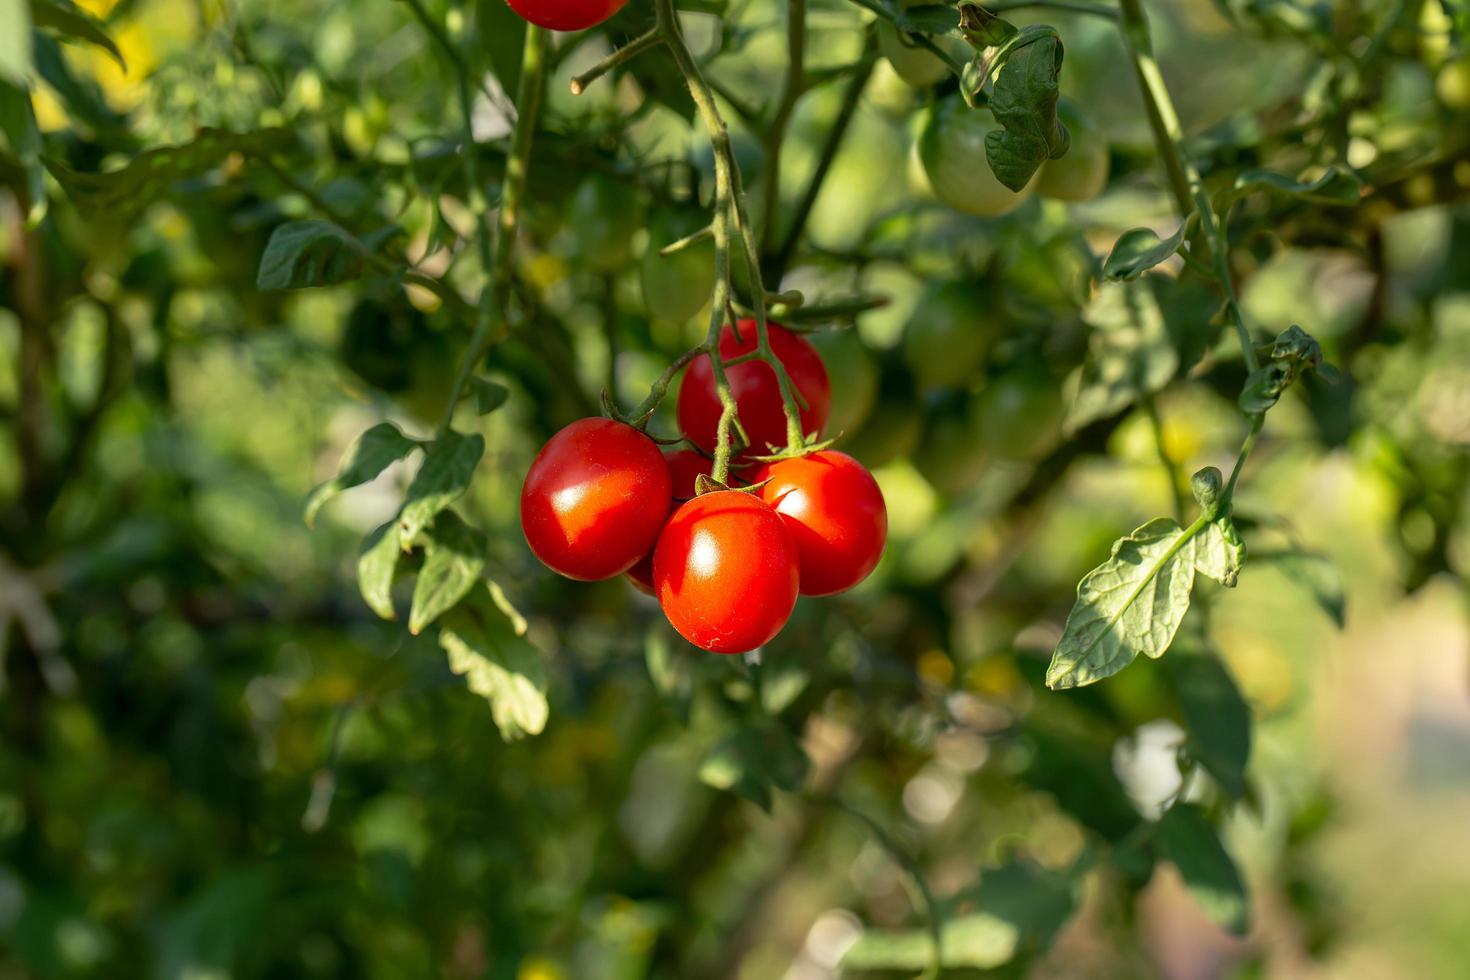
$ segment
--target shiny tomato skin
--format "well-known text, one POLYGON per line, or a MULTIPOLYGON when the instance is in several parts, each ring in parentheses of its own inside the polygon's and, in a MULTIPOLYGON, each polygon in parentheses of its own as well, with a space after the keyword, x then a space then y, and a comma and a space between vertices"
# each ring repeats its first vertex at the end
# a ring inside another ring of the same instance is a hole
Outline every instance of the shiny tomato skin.
POLYGON ((849 590, 868 576, 879 562, 886 542, 888 522, 883 494, 871 474, 861 463, 844 453, 826 450, 766 465, 752 477, 755 482, 767 481, 761 491, 762 499, 782 517, 798 550, 801 594, 813 596, 829 595, 849 590))
MULTIPOLYGON (((696 496, 696 478, 698 474, 710 475, 713 461, 693 450, 687 449, 670 450, 666 449, 663 454, 671 475, 673 507, 696 496)), ((648 551, 626 574, 634 586, 649 595, 654 595, 653 578, 653 548, 648 551)))
POLYGON ((677 631, 695 645, 715 653, 735 654, 750 651, 772 640, 787 623, 799 593, 798 552, 782 519, 756 495, 737 491, 717 491, 694 498, 675 511, 661 535, 654 556, 655 593, 666 616, 677 631))
MULTIPOLYGON (((740 420, 752 444, 742 455, 764 455, 768 444, 784 446, 787 442, 785 417, 777 378, 771 366, 757 360, 726 368, 725 372, 737 405, 740 420)), ((804 435, 821 431, 827 421, 831 396, 830 383, 824 363, 815 348, 804 338, 774 323, 767 325, 772 351, 785 367, 793 383, 808 405, 799 415, 804 435)), ((680 388, 677 406, 678 421, 683 434, 706 451, 714 452, 720 409, 713 377, 713 369, 708 356, 701 356, 688 365, 680 388)), ((729 324, 725 327, 720 340, 720 354, 725 361, 757 349, 756 323, 751 318, 738 321, 740 340, 729 324)))
POLYGON ((625 5, 628 0, 507 0, 508 6, 528 22, 550 30, 561 31, 580 31, 597 25, 608 19, 625 5))
POLYGON ((552 570, 575 580, 596 580, 611 577, 627 570, 654 545, 671 507, 671 476, 663 455, 649 437, 626 424, 603 418, 584 418, 561 429, 540 449, 527 474, 521 494, 521 523, 526 540, 537 557, 552 570))

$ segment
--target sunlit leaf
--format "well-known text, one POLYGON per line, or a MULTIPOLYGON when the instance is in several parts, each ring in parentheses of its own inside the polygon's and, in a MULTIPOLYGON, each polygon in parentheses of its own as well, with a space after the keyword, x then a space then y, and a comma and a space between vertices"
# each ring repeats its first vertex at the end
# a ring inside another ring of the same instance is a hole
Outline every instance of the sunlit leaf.
POLYGON ((396 518, 375 529, 364 541, 357 565, 357 575, 360 592, 366 604, 381 618, 390 620, 396 618, 391 593, 401 549, 397 523, 396 518))
POLYGON ((427 533, 424 561, 416 580, 409 614, 409 631, 415 635, 461 600, 474 585, 484 567, 488 540, 484 532, 465 524, 453 511, 445 510, 438 515, 427 533))
POLYGON ((1197 571, 1229 587, 1234 587, 1246 559, 1246 547, 1232 521, 1227 517, 1209 523, 1200 531, 1195 543, 1195 564, 1197 571))
POLYGON ((1165 653, 1188 609, 1195 571, 1195 541, 1203 521, 1184 529, 1171 519, 1157 518, 1114 543, 1110 559, 1086 575, 1078 585, 1078 598, 1067 620, 1046 676, 1047 686, 1060 690, 1093 683, 1124 669, 1140 653, 1155 659, 1165 653))
POLYGON ((488 589, 480 589, 444 616, 439 626, 439 643, 446 652, 451 671, 465 677, 468 688, 488 702, 495 722, 505 740, 541 733, 550 712, 546 696, 547 680, 542 655, 491 598, 488 589))
POLYGON ((345 451, 337 473, 333 478, 317 486, 308 496, 305 507, 305 522, 310 526, 321 507, 339 493, 373 480, 394 462, 403 458, 421 444, 417 441, 408 437, 393 423, 383 422, 363 432, 345 451))

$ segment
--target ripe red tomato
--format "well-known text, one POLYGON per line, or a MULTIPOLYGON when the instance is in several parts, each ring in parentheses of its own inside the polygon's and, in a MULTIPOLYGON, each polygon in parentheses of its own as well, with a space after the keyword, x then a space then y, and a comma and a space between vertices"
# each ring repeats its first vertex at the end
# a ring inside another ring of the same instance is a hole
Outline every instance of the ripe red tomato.
POLYGON ((654 554, 654 579, 657 596, 668 620, 692 644, 717 653, 743 653, 765 644, 777 634, 788 620, 798 596, 799 580, 797 551, 783 520, 756 495, 735 491, 719 491, 699 496, 681 506, 668 521, 654 554))
MULTIPOLYGON (((737 404, 739 418, 752 443, 743 455, 764 455, 767 445, 786 445, 786 425, 777 377, 771 366, 757 360, 726 368, 726 375, 737 404)), ((831 396, 829 379, 819 353, 806 339, 771 322, 768 333, 773 354, 781 361, 808 407, 799 413, 804 434, 819 432, 826 424, 831 396)), ((709 356, 700 356, 687 367, 678 395, 677 418, 685 437, 710 452, 714 451, 721 408, 716 393, 709 356)), ((753 319, 739 320, 740 340, 728 324, 723 330, 719 348, 722 358, 728 360, 757 349, 756 325, 753 319)))
POLYGON ((530 23, 547 29, 559 31, 577 31, 596 26, 609 18, 623 7, 628 0, 506 0, 510 8, 530 23))
POLYGON ((872 573, 882 555, 887 533, 887 511, 880 488, 865 466, 845 453, 827 450, 766 465, 753 476, 754 482, 769 480, 761 490, 762 499, 781 516, 798 550, 801 594, 816 596, 829 595, 850 589, 872 573))
MULTIPOLYGON (((696 494, 696 478, 698 474, 710 475, 713 461, 690 449, 674 450, 664 450, 664 458, 669 468, 672 484, 672 500, 674 505, 693 498, 696 494)), ((653 578, 653 547, 626 573, 631 582, 640 590, 650 595, 654 595, 653 578)))
POLYGON ((625 571, 653 547, 671 507, 671 476, 661 451, 649 437, 626 424, 603 418, 586 418, 566 426, 545 444, 529 468, 521 495, 521 523, 526 540, 537 557, 551 569, 572 579, 586 580, 607 578, 625 571))

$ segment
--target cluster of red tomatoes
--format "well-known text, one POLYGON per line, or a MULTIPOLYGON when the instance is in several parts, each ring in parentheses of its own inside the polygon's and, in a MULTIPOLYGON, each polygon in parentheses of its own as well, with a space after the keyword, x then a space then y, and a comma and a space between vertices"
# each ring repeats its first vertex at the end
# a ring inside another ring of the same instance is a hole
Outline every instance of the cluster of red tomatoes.
MULTIPOLYGON (((584 418, 562 429, 539 451, 528 472, 521 494, 521 525, 530 548, 550 569, 576 580, 598 580, 626 573, 638 587, 655 596, 672 625, 694 645, 719 653, 743 653, 767 643, 786 625, 799 593, 816 596, 846 591, 867 577, 879 561, 887 536, 887 514, 880 488, 866 468, 845 453, 825 450, 767 463, 755 460, 749 447, 732 457, 731 482, 746 487, 695 494, 697 476, 710 473, 720 408, 708 355, 690 362, 678 395, 677 414, 682 435, 696 448, 662 451, 652 439, 631 425, 605 418, 584 418)), ((726 376, 751 448, 784 443, 786 425, 776 374, 767 362, 747 361, 726 368, 726 376)), ((819 354, 804 338, 771 323, 769 343, 802 397, 801 423, 805 432, 820 432, 827 419, 831 384, 819 354)), ((756 324, 748 320, 724 329, 720 346, 721 359, 730 360, 756 350, 756 324)))

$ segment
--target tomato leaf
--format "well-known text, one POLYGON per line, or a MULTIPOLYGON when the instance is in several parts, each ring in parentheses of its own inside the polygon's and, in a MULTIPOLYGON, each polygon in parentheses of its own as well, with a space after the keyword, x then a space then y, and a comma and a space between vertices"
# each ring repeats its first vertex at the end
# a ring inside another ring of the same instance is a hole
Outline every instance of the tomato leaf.
POLYGON ((444 617, 439 628, 439 643, 446 653, 450 670, 464 677, 469 690, 488 701, 493 718, 503 738, 508 741, 542 732, 549 714, 546 669, 540 652, 525 636, 525 620, 512 620, 488 588, 477 590, 444 617))
POLYGON ((403 230, 396 225, 386 226, 360 239, 330 221, 314 220, 285 222, 274 230, 262 256, 257 277, 257 286, 263 290, 284 290, 337 284, 355 279, 361 275, 366 259, 403 230))
POLYGON ((429 531, 423 565, 416 580, 409 614, 409 632, 419 634, 428 625, 459 602, 475 584, 484 568, 488 540, 484 532, 465 524, 452 510, 440 512, 429 531))
POLYGON ((997 179, 1013 191, 1020 192, 1046 159, 1063 156, 1071 139, 1057 117, 1058 81, 1064 49, 1055 35, 1049 33, 1027 42, 1026 37, 1033 28, 1026 28, 1015 42, 996 81, 989 105, 996 120, 1003 128, 987 134, 985 141, 987 159, 997 179))
POLYGON ((1234 862, 1220 840, 1216 829, 1196 804, 1178 804, 1165 813, 1157 825, 1156 844, 1161 856, 1176 866, 1188 889, 1206 915, 1218 925, 1235 935, 1244 935, 1249 926, 1249 904, 1244 884, 1234 862))
POLYGON ((1179 705, 1188 735, 1186 749, 1214 778, 1224 792, 1235 800, 1244 799, 1248 789, 1245 777, 1251 746, 1251 711, 1225 664, 1214 653, 1184 644, 1166 660, 1165 675, 1179 705))
POLYGON ((1150 228, 1137 228, 1126 231, 1118 238, 1103 265, 1102 278, 1111 281, 1133 280, 1176 254, 1183 242, 1187 223, 1181 223, 1178 229, 1167 238, 1162 239, 1150 228))
POLYGON ((489 414, 503 405, 509 398, 509 390, 504 386, 492 381, 474 376, 472 383, 478 413, 482 415, 489 414))
POLYGON ((409 486, 399 521, 401 532, 405 541, 411 541, 443 510, 466 490, 484 450, 484 437, 478 434, 466 435, 450 430, 428 447, 423 464, 409 486))
POLYGON ((1195 564, 1196 570, 1228 587, 1234 587, 1246 559, 1246 547, 1229 516, 1208 523, 1200 532, 1195 541, 1195 564))
POLYGON ((770 812, 773 789, 796 791, 804 781, 810 764, 805 752, 785 728, 774 722, 767 721, 744 726, 721 742, 706 756, 699 769, 699 780, 715 788, 732 791, 770 812))
POLYGON ((23 0, 0 0, 0 80, 11 83, 22 88, 28 86, 32 67, 32 27, 28 4, 23 0))
POLYGON ((1071 434, 1099 419, 1112 416, 1144 396, 1161 390, 1174 378, 1179 366, 1179 355, 1166 326, 1158 300, 1149 283, 1103 283, 1081 316, 1090 327, 1088 356, 1082 368, 1076 393, 1064 422, 1064 430, 1071 434))
POLYGON ((990 47, 997 47, 1014 37, 1019 33, 1015 26, 977 4, 971 3, 962 3, 959 7, 959 30, 972 46, 978 50, 990 47))
POLYGON ((1114 543, 1110 559, 1087 574, 1078 585, 1078 599, 1070 613, 1046 676, 1047 687, 1060 690, 1091 684, 1123 669, 1140 653, 1156 659, 1167 650, 1189 606, 1196 565, 1196 537, 1206 524, 1202 519, 1183 529, 1172 519, 1162 518, 1151 521, 1114 543))
POLYGON ((126 62, 117 46, 97 19, 68 0, 31 0, 30 5, 34 26, 47 28, 62 38, 82 41, 98 47, 107 52, 124 72, 129 71, 126 62))
POLYGON ((391 591, 401 550, 396 517, 375 530, 364 540, 357 566, 357 574, 359 590, 366 604, 381 618, 391 620, 396 618, 391 596, 391 591))
POLYGON ((365 431, 357 437, 344 453, 336 475, 313 489, 308 496, 305 507, 305 523, 311 527, 320 508, 339 493, 373 480, 392 463, 406 456, 422 444, 408 437, 392 423, 382 422, 365 431))

